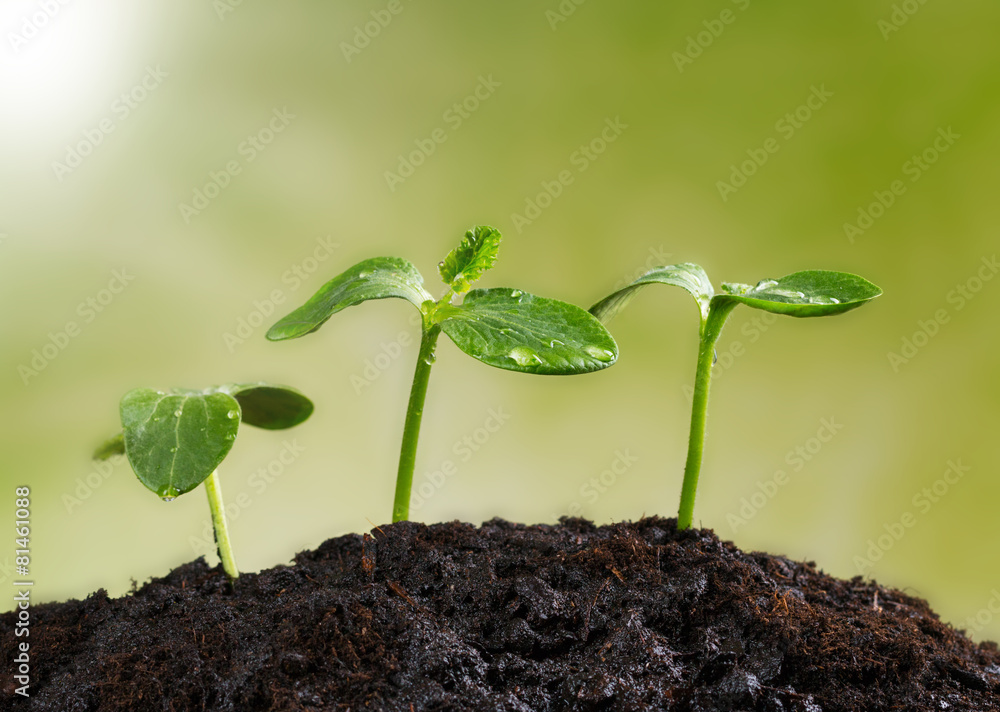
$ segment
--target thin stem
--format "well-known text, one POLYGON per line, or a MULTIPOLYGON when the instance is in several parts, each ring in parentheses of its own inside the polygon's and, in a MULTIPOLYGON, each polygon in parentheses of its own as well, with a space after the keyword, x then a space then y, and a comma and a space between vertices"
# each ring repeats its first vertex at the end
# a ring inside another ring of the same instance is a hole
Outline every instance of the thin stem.
POLYGON ((723 301, 714 303, 710 308, 708 316, 702 328, 697 363, 693 399, 688 451, 685 467, 677 526, 680 531, 692 526, 695 499, 703 452, 712 366, 714 361, 715 347, 726 319, 737 303, 723 301))
POLYGON ((434 351, 441 328, 437 323, 423 330, 408 405, 399 461, 393 509, 392 522, 408 520, 412 485, 419 434, 430 372, 435 358, 434 351))
POLYGON ((217 470, 215 470, 204 482, 211 512, 217 549, 224 570, 231 581, 235 581, 239 574, 233 554, 228 531, 225 512, 217 470))

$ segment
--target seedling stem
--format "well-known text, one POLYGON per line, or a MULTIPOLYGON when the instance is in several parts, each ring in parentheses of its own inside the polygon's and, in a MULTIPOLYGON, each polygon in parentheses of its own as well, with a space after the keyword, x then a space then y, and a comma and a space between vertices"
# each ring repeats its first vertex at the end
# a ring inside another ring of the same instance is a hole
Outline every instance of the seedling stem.
POLYGON ((232 549, 227 524, 225 511, 218 474, 218 470, 214 470, 204 482, 210 508, 218 553, 224 570, 231 581, 235 581, 239 575, 232 549))
POLYGON ((441 327, 438 323, 422 330, 422 337, 411 389, 401 446, 393 508, 392 522, 403 521, 409 519, 409 507, 419 434, 424 406, 431 369, 435 359, 435 349, 441 327))

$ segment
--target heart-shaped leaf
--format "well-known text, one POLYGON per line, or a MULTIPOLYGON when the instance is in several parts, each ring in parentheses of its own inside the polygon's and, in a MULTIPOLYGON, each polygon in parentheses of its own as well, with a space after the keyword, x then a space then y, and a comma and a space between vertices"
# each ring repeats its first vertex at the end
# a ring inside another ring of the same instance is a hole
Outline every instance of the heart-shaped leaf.
POLYGON ((729 293, 716 295, 713 299, 713 303, 735 302, 742 303, 754 308, 795 317, 811 317, 835 315, 858 307, 882 294, 882 290, 864 278, 853 274, 833 271, 810 270, 796 272, 776 280, 764 280, 753 286, 735 283, 723 283, 723 289, 729 293))
POLYGON ((626 307, 638 290, 648 284, 661 283, 681 287, 690 293, 698 304, 703 322, 707 319, 710 301, 714 294, 714 290, 706 273, 699 265, 691 263, 678 264, 656 267, 642 275, 630 284, 614 292, 591 307, 590 312, 605 323, 626 307))
POLYGON ((232 448, 240 424, 240 405, 233 396, 222 392, 172 391, 166 392, 140 388, 127 392, 121 401, 120 408, 126 454, 139 480, 148 488, 163 498, 171 499, 196 487, 214 471, 232 448))
POLYGON ((568 375, 597 371, 612 365, 618 357, 617 344, 600 322, 585 310, 565 302, 539 297, 517 290, 497 288, 474 290, 468 293, 461 305, 446 305, 438 313, 442 329, 462 351, 486 364, 511 371, 552 375, 568 375))
POLYGON ((228 393, 234 397, 241 406, 241 422, 265 429, 274 430, 290 428, 303 422, 311 415, 314 409, 313 403, 298 390, 285 386, 280 386, 263 383, 238 384, 221 387, 220 391, 228 393))
POLYGON ((477 226, 467 232, 460 245, 449 253, 447 257, 439 265, 439 272, 443 281, 447 284, 458 294, 463 294, 469 290, 471 284, 477 280, 483 273, 492 267, 497 259, 502 234, 494 228, 487 226, 477 226))
POLYGON ((304 336, 316 330, 335 313, 368 300, 391 298, 401 298, 407 300, 419 309, 424 302, 433 298, 422 286, 423 278, 417 269, 407 260, 391 257, 379 257, 360 262, 328 282, 322 287, 303 305, 280 320, 270 328, 266 336, 268 340, 277 341, 304 336))

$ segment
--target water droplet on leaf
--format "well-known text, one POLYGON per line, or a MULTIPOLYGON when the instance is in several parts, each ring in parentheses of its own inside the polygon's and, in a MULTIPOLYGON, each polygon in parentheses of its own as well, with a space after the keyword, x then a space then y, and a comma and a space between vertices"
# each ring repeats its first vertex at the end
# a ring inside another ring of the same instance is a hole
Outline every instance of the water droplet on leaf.
POLYGON ((542 363, 541 358, 531 349, 524 347, 516 347, 508 353, 508 357, 515 361, 519 366, 534 366, 542 363))
POLYGON ((175 500, 177 498, 174 496, 162 496, 161 499, 164 502, 171 502, 175 500))
POLYGON ((158 494, 163 502, 170 502, 174 500, 179 495, 179 491, 175 488, 171 486, 167 486, 158 492, 158 494))
POLYGON ((231 419, 235 418, 239 415, 238 414, 236 410, 231 410, 227 413, 227 417, 231 419))
POLYGON ((520 298, 523 294, 524 293, 520 290, 516 290, 516 289, 511 291, 510 296, 512 298, 520 298))
POLYGON ((552 339, 549 344, 550 348, 556 348, 557 346, 561 346, 566 345, 561 341, 557 339, 552 339))
POLYGON ((176 417, 180 417, 182 414, 182 410, 180 409, 178 409, 174 411, 174 416, 176 417))
POLYGON ((817 295, 818 296, 811 296, 808 300, 810 304, 820 304, 827 305, 838 304, 841 302, 835 298, 817 295))
POLYGON ((774 286, 779 283, 775 280, 770 279, 766 279, 758 282, 753 289, 755 291, 759 291, 767 289, 774 286))
POLYGON ((597 360, 603 362, 607 362, 614 359, 614 353, 606 349, 591 345, 584 346, 584 351, 597 360))

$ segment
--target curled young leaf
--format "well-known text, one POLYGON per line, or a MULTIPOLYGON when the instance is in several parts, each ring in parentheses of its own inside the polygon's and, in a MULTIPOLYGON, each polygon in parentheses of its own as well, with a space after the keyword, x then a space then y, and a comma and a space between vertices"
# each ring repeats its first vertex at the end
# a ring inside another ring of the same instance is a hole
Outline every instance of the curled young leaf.
POLYGON ((270 430, 287 429, 304 422, 312 413, 314 409, 313 403, 299 391, 294 388, 263 383, 237 384, 220 387, 220 391, 228 393, 234 397, 240 405, 242 414, 241 418, 243 423, 270 430))
POLYGON ((811 317, 835 315, 858 307, 882 294, 881 289, 862 277, 848 273, 820 270, 807 270, 793 273, 777 280, 763 280, 754 286, 727 283, 722 286, 729 293, 716 295, 712 303, 738 302, 757 309, 797 317, 811 317))
POLYGON ((459 246, 450 252, 439 265, 439 272, 443 281, 458 294, 463 294, 469 290, 472 283, 493 266, 497 258, 501 236, 499 231, 489 226, 477 226, 467 232, 459 246))
POLYGON ((125 451, 136 475, 143 484, 162 498, 171 499, 196 487, 216 469, 231 449, 240 424, 240 405, 231 395, 221 392, 173 391, 165 392, 140 387, 125 394, 120 405, 125 451))
POLYGON ((315 331, 335 313, 368 300, 391 298, 403 298, 419 309, 424 302, 433 298, 422 286, 423 278, 415 266, 405 259, 390 257, 380 257, 362 261, 326 283, 304 304, 280 320, 269 329, 266 336, 268 340, 277 341, 304 336, 315 331))
POLYGON ((642 275, 628 285, 614 292, 592 306, 588 311, 605 323, 626 307, 638 290, 647 285, 657 283, 666 284, 681 287, 690 293, 697 302, 703 322, 707 319, 710 301, 714 293, 711 282, 701 266, 691 263, 678 264, 656 267, 642 275))
POLYGON ((564 302, 540 297, 517 290, 497 288, 474 290, 468 293, 461 305, 450 305, 439 313, 442 329, 462 351, 486 364, 511 371, 551 375, 569 375, 597 371, 611 366, 618 357, 617 343, 597 319, 581 308, 564 302))

